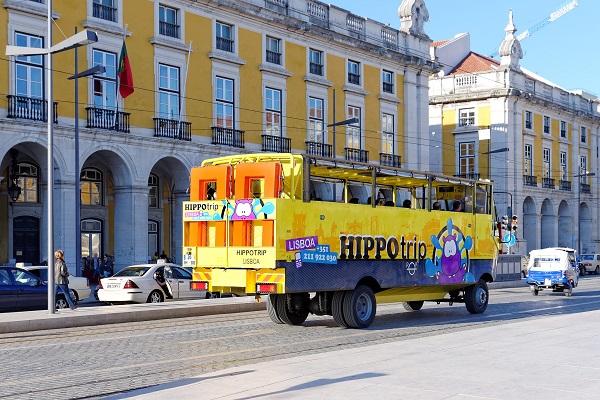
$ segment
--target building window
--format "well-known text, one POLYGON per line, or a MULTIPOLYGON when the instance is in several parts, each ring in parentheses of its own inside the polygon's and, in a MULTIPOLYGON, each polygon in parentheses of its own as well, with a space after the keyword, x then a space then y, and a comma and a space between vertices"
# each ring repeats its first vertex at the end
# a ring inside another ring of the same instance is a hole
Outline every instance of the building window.
POLYGON ((117 15, 116 0, 93 0, 93 17, 113 22, 117 22, 117 15))
POLYGON ((543 133, 545 134, 549 134, 550 132, 550 117, 546 116, 544 116, 543 119, 543 133))
MULTIPOLYGON (((44 96, 43 71, 43 58, 40 54, 36 56, 20 56, 15 58, 15 94, 19 97, 17 100, 17 107, 29 110, 36 115, 45 115, 45 106, 42 101, 27 101, 30 99, 42 100, 44 96)), ((15 45, 24 47, 43 48, 43 38, 37 36, 33 36, 17 32, 15 35, 15 45)))
POLYGON ((309 97, 309 119, 308 136, 307 140, 319 143, 323 143, 324 141, 323 128, 324 130, 324 120, 323 99, 309 97))
POLYGON ((178 120, 180 112, 180 96, 179 73, 179 68, 161 64, 159 64, 159 88, 158 92, 159 98, 159 118, 178 120))
POLYGON ((148 220, 148 260, 152 260, 155 254, 159 253, 159 223, 156 221, 148 220))
POLYGON ((532 145, 528 144, 527 143, 524 147, 524 157, 525 161, 524 166, 524 175, 531 176, 533 172, 532 167, 533 163, 532 154, 532 145))
POLYGON ((562 138, 566 138, 567 136, 567 123, 564 121, 560 121, 560 137, 562 138))
POLYGON ((566 181, 567 179, 567 153, 561 150, 560 155, 560 160, 561 176, 560 180, 566 181))
POLYGON ((475 173, 475 142, 463 142, 459 144, 459 169, 458 173, 462 176, 469 176, 475 173))
POLYGON ((323 56, 323 52, 318 50, 310 49, 309 52, 309 69, 311 74, 322 76, 324 75, 323 56))
POLYGON ((282 91, 270 88, 265 88, 265 104, 266 126, 266 134, 273 136, 282 136, 282 117, 281 92, 282 91))
POLYGON ((469 108, 465 109, 460 109, 459 112, 459 126, 463 127, 464 126, 470 126, 475 125, 475 109, 473 108, 469 108))
POLYGON ((99 258, 102 253, 102 221, 95 219, 85 219, 81 221, 81 256, 85 257, 89 260, 91 258, 99 258))
POLYGON ((383 70, 382 74, 382 78, 383 86, 382 88, 384 93, 394 93, 393 89, 394 89, 393 77, 393 73, 391 71, 383 70))
POLYGON ((234 81, 223 77, 216 77, 216 126, 218 127, 232 129, 234 128, 234 97, 233 93, 234 87, 234 81))
POLYGON ((266 37, 266 61, 274 64, 281 65, 281 41, 278 39, 270 37, 266 37))
POLYGON ((354 84, 356 85, 360 85, 360 63, 356 62, 357 61, 348 60, 347 67, 348 65, 348 83, 354 84))
POLYGON ((229 52, 234 52, 233 26, 228 24, 217 22, 216 25, 216 47, 217 49, 229 52))
POLYGON ((154 174, 150 174, 148 181, 149 193, 148 197, 149 207, 152 208, 160 208, 159 195, 159 180, 158 176, 154 174))
POLYGON ((159 7, 159 33, 162 35, 175 38, 180 38, 178 19, 178 10, 173 8, 161 5, 159 7))
POLYGON ((94 106, 100 108, 112 109, 116 107, 116 66, 116 54, 114 53, 106 52, 94 49, 93 52, 93 60, 94 66, 99 65, 104 65, 107 71, 102 74, 94 75, 94 83, 93 87, 94 93, 94 106))
POLYGON ((587 141, 587 131, 585 127, 580 127, 580 131, 581 143, 586 143, 587 141))
POLYGON ((551 174, 550 161, 551 157, 550 156, 550 149, 548 148, 544 148, 543 151, 543 178, 551 178, 551 174))
POLYGON ((382 153, 387 154, 394 155, 394 116, 389 114, 382 114, 381 127, 381 135, 382 149, 382 153))
POLYGON ((525 111, 525 128, 528 129, 533 129, 533 119, 532 112, 530 111, 525 111))
POLYGON ((102 205, 102 201, 103 174, 100 170, 93 168, 82 169, 80 181, 80 187, 81 205, 102 205))
POLYGON ((38 179, 39 172, 38 168, 34 165, 27 163, 18 163, 16 168, 17 184, 21 189, 21 192, 17 202, 34 203, 38 203, 38 185, 39 177, 38 179))
POLYGON ((585 156, 580 156, 579 171, 580 178, 580 183, 587 183, 588 174, 587 161, 587 157, 585 156))
POLYGON ((346 126, 347 148, 361 149, 361 137, 360 118, 360 114, 361 109, 358 107, 348 105, 347 110, 347 119, 358 118, 359 122, 352 124, 346 126))

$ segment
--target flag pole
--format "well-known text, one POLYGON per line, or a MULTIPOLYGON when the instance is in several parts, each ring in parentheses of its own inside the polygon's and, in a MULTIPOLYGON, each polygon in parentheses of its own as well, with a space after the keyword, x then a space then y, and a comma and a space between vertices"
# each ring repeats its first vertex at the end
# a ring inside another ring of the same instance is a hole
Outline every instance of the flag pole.
MULTIPOLYGON (((186 96, 187 80, 188 74, 191 55, 192 45, 192 41, 190 41, 187 58, 186 67, 183 85, 182 96, 185 102, 186 96)), ((180 109, 179 115, 177 127, 178 127, 177 132, 178 136, 181 140, 181 131, 182 113, 180 109)))
MULTIPOLYGON (((120 95, 120 84, 121 84, 119 75, 117 72, 116 103, 116 109, 114 121, 114 130, 118 132, 118 120, 119 104, 121 100, 123 100, 120 95)), ((121 48, 121 50, 119 54, 119 63, 121 60, 121 53, 126 40, 128 24, 126 24, 124 29, 123 36, 123 44, 121 48)), ((118 71, 120 68, 120 63, 117 69, 118 71)), ((124 108, 124 103, 123 105, 123 110, 124 108)))

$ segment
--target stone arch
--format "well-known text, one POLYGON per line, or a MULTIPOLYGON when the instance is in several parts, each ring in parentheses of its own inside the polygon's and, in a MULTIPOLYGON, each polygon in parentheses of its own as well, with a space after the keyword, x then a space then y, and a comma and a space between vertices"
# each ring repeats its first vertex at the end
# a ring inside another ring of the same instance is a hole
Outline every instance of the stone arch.
POLYGON ((554 210, 554 206, 551 200, 547 198, 545 198, 542 203, 541 210, 541 247, 543 248, 556 246, 556 234, 557 216, 554 210))
POLYGON ((571 211, 567 201, 563 200, 559 203, 558 212, 558 240, 557 245, 561 247, 569 247, 574 248, 574 219, 571 211))
POLYGON ((527 253, 532 250, 538 247, 538 219, 537 207, 533 198, 527 195, 523 202, 523 218, 522 227, 523 237, 526 241, 527 245, 527 253))

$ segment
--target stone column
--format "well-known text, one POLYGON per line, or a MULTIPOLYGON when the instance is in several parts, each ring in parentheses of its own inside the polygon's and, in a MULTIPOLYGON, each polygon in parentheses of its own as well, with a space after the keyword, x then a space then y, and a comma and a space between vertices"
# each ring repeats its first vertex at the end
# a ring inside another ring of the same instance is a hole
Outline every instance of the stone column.
POLYGON ((54 245, 55 249, 63 249, 65 256, 65 260, 71 274, 77 276, 81 276, 81 271, 76 271, 76 242, 75 238, 76 232, 76 225, 74 209, 75 201, 75 187, 74 180, 68 181, 55 181, 54 188, 54 245))
POLYGON ((183 225, 182 220, 183 212, 182 201, 189 201, 190 195, 184 191, 177 191, 174 193, 173 216, 173 236, 172 240, 173 244, 173 254, 170 256, 174 256, 177 263, 182 264, 183 231, 183 225))
POLYGON ((114 201, 114 230, 113 234, 114 240, 115 272, 129 265, 147 263, 148 247, 148 185, 143 186, 113 187, 114 201))

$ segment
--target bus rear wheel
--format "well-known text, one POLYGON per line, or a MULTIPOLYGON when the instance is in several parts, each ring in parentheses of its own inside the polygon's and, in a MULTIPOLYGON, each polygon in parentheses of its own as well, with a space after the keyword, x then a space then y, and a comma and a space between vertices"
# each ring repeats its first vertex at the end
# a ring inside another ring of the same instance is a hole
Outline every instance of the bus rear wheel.
POLYGON ((268 314, 270 318, 274 323, 279 324, 283 324, 283 322, 277 313, 277 298, 282 295, 276 294, 269 294, 268 300, 267 303, 267 308, 268 314))
POLYGON ((343 309, 344 319, 350 328, 356 328, 360 329, 369 327, 372 323, 376 314, 376 301, 372 288, 362 285, 355 289, 347 292, 344 298, 343 305, 343 309))
POLYGON ((489 293, 488 289, 487 284, 484 280, 480 279, 475 285, 467 287, 465 290, 465 304, 468 311, 472 314, 477 314, 485 312, 488 304, 489 297, 489 293))
POLYGON ((309 293, 303 293, 301 294, 281 294, 277 296, 276 313, 279 319, 284 323, 290 325, 301 325, 307 318, 309 311, 308 305, 309 299, 309 293))

